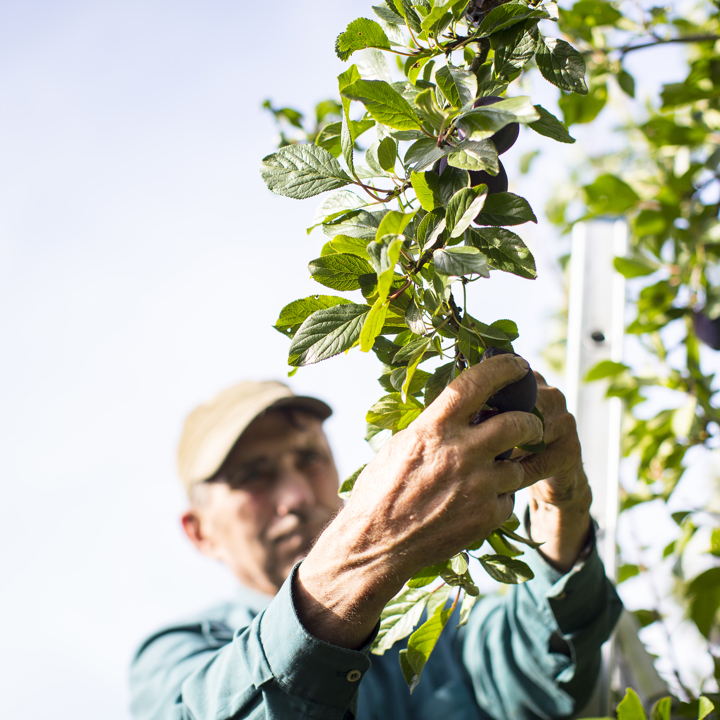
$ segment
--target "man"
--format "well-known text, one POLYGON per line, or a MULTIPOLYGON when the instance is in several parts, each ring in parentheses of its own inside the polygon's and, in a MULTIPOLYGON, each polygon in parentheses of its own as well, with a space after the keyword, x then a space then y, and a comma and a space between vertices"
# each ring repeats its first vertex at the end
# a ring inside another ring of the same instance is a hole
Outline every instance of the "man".
POLYGON ((474 426, 469 421, 496 391, 528 373, 523 359, 505 353, 464 371, 409 427, 391 439, 358 477, 350 500, 343 508, 337 497, 337 473, 321 423, 332 411, 317 399, 295 397, 280 383, 240 383, 188 416, 179 449, 179 472, 189 492, 190 508, 181 519, 187 535, 200 551, 227 564, 243 586, 234 601, 152 636, 139 650, 130 673, 136 718, 218 720, 225 718, 447 720, 562 717, 579 710, 588 698, 599 669, 599 651, 617 619, 621 606, 603 571, 594 547, 594 534, 589 513, 591 494, 583 469, 576 431, 561 394, 539 379, 538 405, 545 418, 545 453, 502 462, 493 459, 508 448, 541 441, 543 425, 532 413, 507 412, 474 426), (543 549, 525 554, 537 577, 499 597, 478 602, 467 625, 458 631, 450 620, 413 694, 409 694, 398 663, 397 647, 382 656, 368 656, 383 607, 420 568, 442 561, 486 536, 512 514, 515 491, 530 486, 528 530, 543 549))

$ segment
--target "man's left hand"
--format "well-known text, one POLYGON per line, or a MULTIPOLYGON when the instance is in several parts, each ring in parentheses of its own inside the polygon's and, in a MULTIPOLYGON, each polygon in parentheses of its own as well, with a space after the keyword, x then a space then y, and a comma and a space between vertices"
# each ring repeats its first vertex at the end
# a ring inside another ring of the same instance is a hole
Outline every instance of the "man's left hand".
POLYGON ((530 498, 530 517, 532 536, 535 541, 544 543, 540 551, 550 563, 563 572, 568 571, 574 564, 587 539, 591 523, 589 511, 592 500, 592 494, 582 464, 581 448, 574 417, 568 412, 564 396, 557 388, 549 387, 542 376, 535 372, 538 383, 537 406, 544 418, 544 439, 547 448, 543 453, 526 455, 520 461, 524 468, 524 485, 529 486, 530 498))

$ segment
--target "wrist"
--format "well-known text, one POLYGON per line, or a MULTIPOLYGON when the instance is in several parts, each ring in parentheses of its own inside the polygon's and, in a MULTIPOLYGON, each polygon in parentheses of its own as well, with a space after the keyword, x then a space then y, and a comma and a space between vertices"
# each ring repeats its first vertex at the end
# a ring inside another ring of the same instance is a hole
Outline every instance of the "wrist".
POLYGON ((402 587, 404 580, 393 567, 389 557, 364 541, 355 526, 351 535, 341 512, 321 536, 298 569, 293 589, 298 615, 304 627, 317 638, 341 647, 358 648, 365 644, 375 627, 386 604, 402 587))
POLYGON ((592 498, 592 493, 586 481, 576 489, 571 499, 557 503, 548 501, 541 493, 531 493, 528 509, 530 525, 529 531, 533 540, 543 543, 539 550, 540 554, 552 565, 562 572, 567 572, 573 567, 586 543, 591 529, 590 509, 592 498))

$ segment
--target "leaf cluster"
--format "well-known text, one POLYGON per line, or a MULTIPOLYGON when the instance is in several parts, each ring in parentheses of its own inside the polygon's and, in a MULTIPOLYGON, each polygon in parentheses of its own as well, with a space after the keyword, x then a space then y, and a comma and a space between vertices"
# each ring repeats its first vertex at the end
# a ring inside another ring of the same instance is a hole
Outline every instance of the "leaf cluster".
MULTIPOLYGON (((383 365, 379 381, 384 393, 367 411, 368 438, 375 449, 391 435, 409 426, 463 369, 478 362, 489 345, 511 350, 518 333, 516 324, 508 319, 485 322, 469 314, 467 287, 501 270, 530 280, 536 277, 535 259, 515 229, 537 218, 526 199, 510 192, 490 192, 487 179, 500 173, 498 150, 493 138, 508 125, 517 124, 558 142, 572 142, 565 125, 544 107, 508 90, 523 73, 536 66, 544 78, 567 93, 587 94, 584 58, 566 40, 543 35, 539 23, 559 16, 554 0, 492 3, 486 12, 468 14, 468 0, 388 0, 372 7, 375 17, 354 19, 334 42, 340 60, 355 62, 338 76, 338 98, 317 111, 318 128, 305 132, 305 142, 286 143, 263 159, 260 172, 270 191, 299 200, 324 194, 309 232, 320 227, 325 242, 307 267, 314 281, 338 294, 318 294, 287 303, 274 326, 290 339, 288 362, 293 370, 357 349, 375 354, 383 365), (490 95, 497 100, 488 105, 477 101, 490 95)), ((412 690, 436 641, 459 601, 459 594, 448 609, 451 587, 464 591, 459 616, 463 623, 479 592, 468 571, 468 561, 479 545, 420 573, 386 609, 376 648, 382 650, 409 635, 408 648, 400 654, 403 671, 412 690), (428 619, 414 630, 425 610, 428 619)), ((487 541, 492 551, 476 556, 482 567, 499 582, 518 583, 532 576, 515 543, 533 544, 515 533, 517 521, 493 533, 487 541)), ((280 122, 302 129, 298 111, 268 107, 280 122)), ((341 494, 349 495, 359 472, 342 484, 341 494)))
MULTIPOLYGON (((615 269, 626 279, 634 298, 634 314, 626 329, 644 347, 651 369, 638 372, 624 364, 606 361, 591 369, 587 381, 607 381, 609 395, 622 398, 626 409, 623 452, 638 459, 638 486, 632 491, 623 491, 621 511, 626 512, 646 502, 670 502, 686 468, 688 452, 695 447, 717 447, 718 409, 715 374, 704 369, 702 341, 713 342, 706 332, 720 316, 720 288, 716 271, 720 260, 720 94, 720 22, 716 3, 698 2, 695 13, 679 16, 670 8, 653 7, 639 14, 625 6, 596 0, 581 0, 560 12, 559 26, 587 60, 589 94, 561 96, 560 103, 566 125, 591 122, 603 111, 610 93, 625 100, 626 116, 635 118, 618 129, 626 141, 622 151, 600 154, 588 163, 593 172, 575 193, 565 193, 574 202, 554 210, 553 219, 566 231, 576 222, 599 217, 626 216, 630 229, 630 250, 627 256, 615 258, 615 269), (628 54, 675 42, 688 49, 688 63, 683 81, 664 84, 658 102, 638 110, 633 102, 635 82, 623 64, 628 54), (569 218, 571 208, 580 206, 584 211, 569 218), (647 398, 654 399, 649 411, 647 398)), ((684 557, 694 545, 689 541, 702 531, 716 540, 720 537, 718 518, 691 507, 688 512, 673 514, 681 536, 665 548, 665 556, 672 565, 685 611, 708 642, 707 652, 716 655, 709 638, 717 631, 720 591, 716 566, 694 577, 684 577, 684 557)), ((667 622, 659 607, 650 606, 636 613, 642 625, 667 622)), ((620 570, 620 582, 648 570, 636 563, 625 563, 620 570)), ((677 685, 689 697, 697 696, 699 689, 685 687, 676 667, 677 685)), ((705 563, 717 564, 712 546, 707 550, 705 563)))

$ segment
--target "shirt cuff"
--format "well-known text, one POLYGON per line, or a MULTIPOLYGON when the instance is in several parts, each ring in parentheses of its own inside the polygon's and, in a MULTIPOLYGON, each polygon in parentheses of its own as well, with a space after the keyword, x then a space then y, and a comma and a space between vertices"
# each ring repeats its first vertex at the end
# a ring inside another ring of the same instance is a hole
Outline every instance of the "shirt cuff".
POLYGON ((355 698, 360 681, 371 665, 368 653, 376 632, 360 650, 354 650, 338 647, 316 638, 305 629, 298 618, 292 594, 293 581, 297 572, 297 564, 272 602, 264 612, 260 622, 260 634, 262 646, 272 675, 287 693, 314 703, 344 709, 348 708, 355 698))
MULTIPOLYGON (((546 598, 561 634, 568 635, 578 631, 597 618, 607 604, 610 595, 615 595, 605 575, 604 567, 597 551, 596 536, 596 524, 593 520, 587 540, 574 565, 566 574, 554 568, 537 550, 528 549, 522 559, 530 566, 534 574, 533 588, 535 596, 546 598)), ((529 525, 529 519, 526 514, 526 529, 529 525)))

